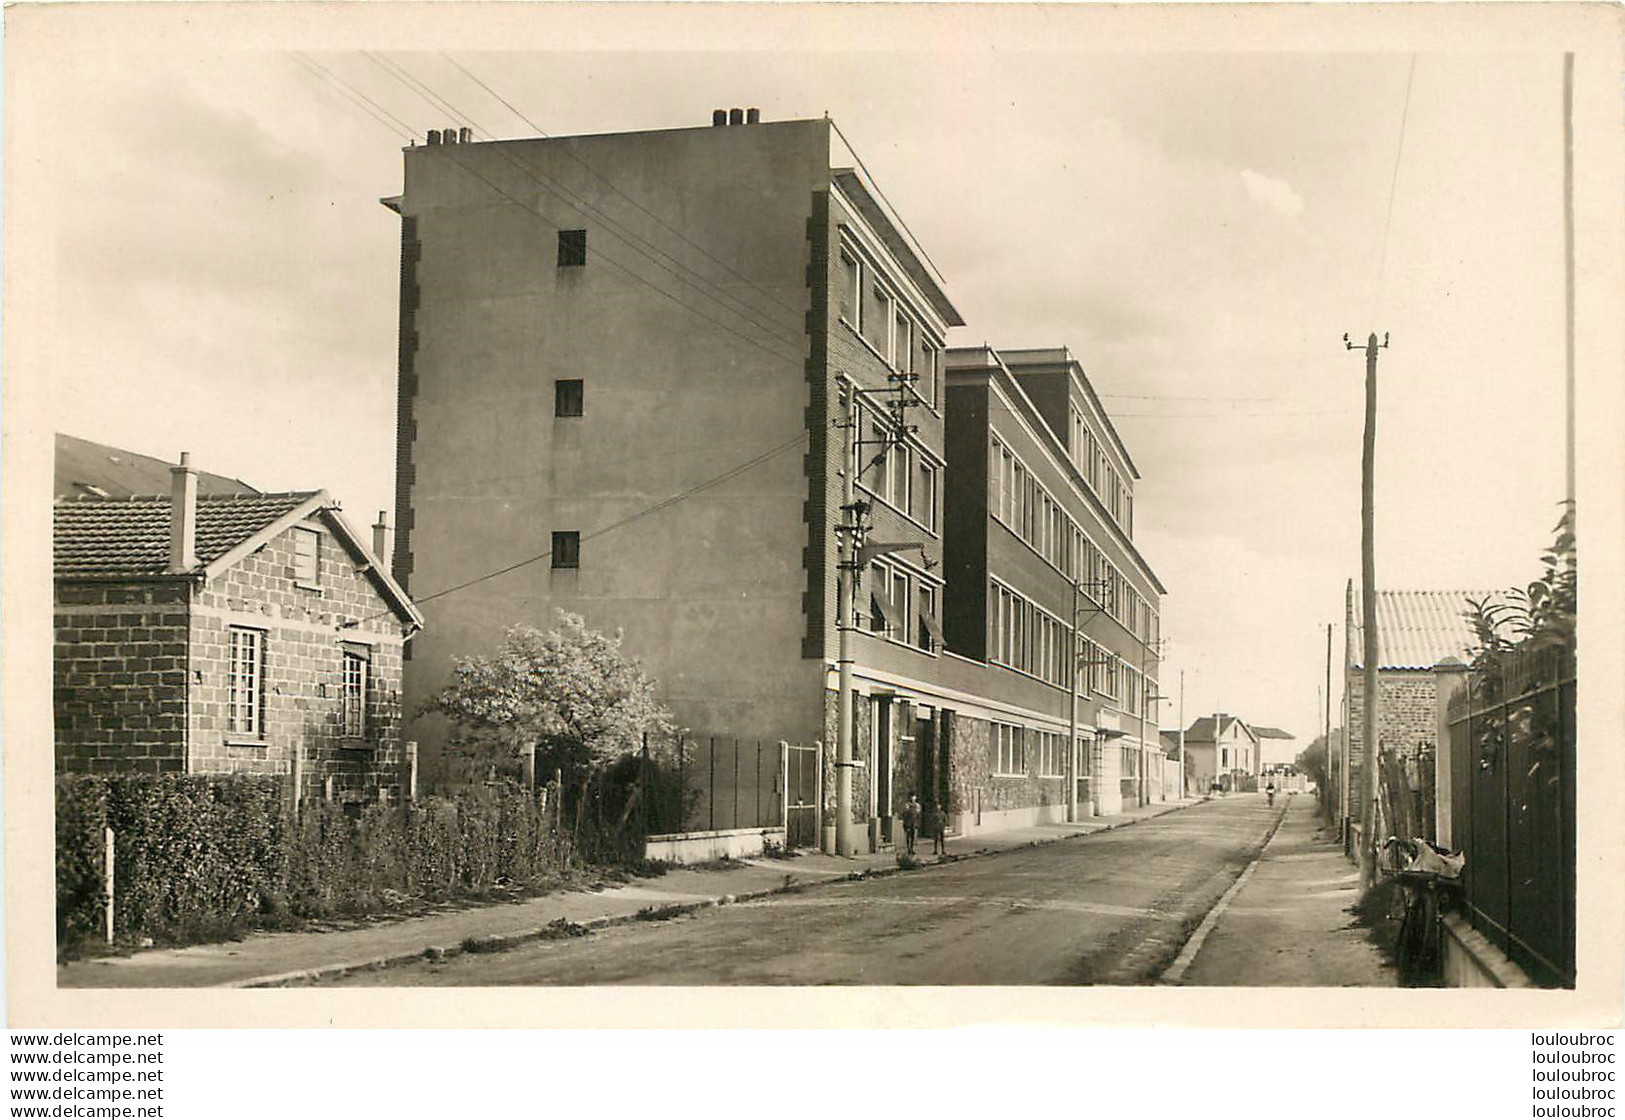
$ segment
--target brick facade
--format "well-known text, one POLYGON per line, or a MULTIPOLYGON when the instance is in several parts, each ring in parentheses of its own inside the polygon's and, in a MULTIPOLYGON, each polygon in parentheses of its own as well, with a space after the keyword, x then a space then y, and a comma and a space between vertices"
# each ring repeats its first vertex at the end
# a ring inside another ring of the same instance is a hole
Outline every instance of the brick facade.
POLYGON ((171 580, 136 584, 89 583, 58 586, 55 611, 54 698, 56 717, 56 768, 62 772, 177 771, 185 769, 189 587, 183 582, 171 580))
POLYGON ((400 691, 405 622, 362 570, 369 561, 346 545, 325 514, 317 514, 300 526, 320 533, 320 587, 302 586, 293 580, 296 526, 290 526, 207 583, 184 576, 58 582, 56 598, 55 698, 57 767, 64 772, 156 771, 289 775, 296 747, 303 747, 304 797, 331 795, 345 801, 371 800, 401 780, 400 691), (263 635, 262 733, 233 735, 227 731, 232 627, 246 628, 263 635), (367 662, 362 735, 343 736, 343 668, 347 647, 367 662))

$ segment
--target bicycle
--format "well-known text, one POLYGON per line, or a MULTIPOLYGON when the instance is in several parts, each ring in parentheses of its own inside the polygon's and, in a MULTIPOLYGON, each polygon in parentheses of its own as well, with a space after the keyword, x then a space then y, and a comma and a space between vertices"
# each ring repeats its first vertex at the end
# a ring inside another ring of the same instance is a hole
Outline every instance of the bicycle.
POLYGON ((1454 886, 1454 880, 1443 879, 1435 872, 1406 870, 1393 875, 1404 893, 1405 909, 1397 937, 1396 952, 1400 985, 1409 988, 1445 986, 1443 973, 1444 955, 1443 907, 1440 895, 1446 887, 1454 886))

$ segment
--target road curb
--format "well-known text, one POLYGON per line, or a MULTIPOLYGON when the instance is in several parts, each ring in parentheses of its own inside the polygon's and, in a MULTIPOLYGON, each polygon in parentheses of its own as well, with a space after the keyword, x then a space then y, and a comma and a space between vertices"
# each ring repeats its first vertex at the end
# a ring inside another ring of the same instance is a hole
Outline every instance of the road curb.
MULTIPOLYGON (((576 922, 561 917, 541 926, 506 933, 469 937, 454 945, 430 944, 419 950, 389 953, 361 960, 262 975, 215 985, 227 989, 262 989, 320 982, 359 972, 380 971, 426 961, 448 961, 469 953, 498 953, 540 940, 566 940, 604 929, 640 922, 664 921, 730 905, 794 893, 825 884, 859 881, 928 870, 963 860, 1013 851, 1019 847, 995 850, 983 848, 908 869, 896 866, 867 868, 818 880, 790 881, 776 887, 694 901, 647 907, 628 914, 602 915, 576 922)), ((1173 805, 1141 817, 1045 839, 1034 839, 1021 847, 1034 848, 1097 835, 1192 807, 1188 805, 1173 805)))
POLYGON ((1189 938, 1180 948, 1174 959, 1155 981, 1156 985, 1179 986, 1209 936, 1231 903, 1251 878, 1288 814, 1291 802, 1289 797, 1266 834, 1257 854, 1203 917, 1189 938))

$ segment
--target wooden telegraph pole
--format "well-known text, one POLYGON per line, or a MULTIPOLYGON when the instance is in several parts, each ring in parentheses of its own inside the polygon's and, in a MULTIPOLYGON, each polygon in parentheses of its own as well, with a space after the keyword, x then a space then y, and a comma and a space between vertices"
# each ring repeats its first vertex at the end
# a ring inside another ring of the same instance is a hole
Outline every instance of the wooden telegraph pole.
POLYGON ((1325 748, 1324 787, 1321 791, 1321 800, 1325 807, 1326 820, 1330 823, 1334 802, 1331 786, 1332 774, 1332 746, 1330 736, 1330 721, 1332 666, 1332 623, 1327 623, 1326 681, 1324 705, 1325 716, 1324 721, 1325 748))
MULTIPOLYGON (((1378 818, 1379 720, 1380 716, 1378 623, 1376 609, 1374 546, 1374 484, 1378 351, 1388 346, 1388 335, 1384 335, 1381 344, 1373 331, 1365 347, 1366 367, 1366 391, 1362 467, 1362 597, 1364 682, 1363 719, 1363 774, 1362 843, 1360 857, 1362 891, 1370 889, 1376 877, 1376 855, 1380 842, 1377 836, 1378 818)), ((1356 347, 1344 334, 1345 348, 1352 351, 1356 347)))

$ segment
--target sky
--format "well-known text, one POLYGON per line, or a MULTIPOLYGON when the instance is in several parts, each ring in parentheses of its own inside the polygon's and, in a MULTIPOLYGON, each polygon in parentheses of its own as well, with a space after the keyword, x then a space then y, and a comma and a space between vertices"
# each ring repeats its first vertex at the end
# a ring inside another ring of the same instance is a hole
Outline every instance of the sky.
POLYGON ((1481 589, 1533 580, 1565 492, 1561 56, 1546 50, 1352 52, 1100 49, 1082 15, 968 22, 946 9, 849 14, 838 34, 809 18, 793 51, 759 11, 698 12, 666 39, 617 15, 548 37, 547 13, 523 12, 525 34, 434 44, 372 24, 342 36, 305 30, 250 49, 189 37, 92 35, 54 60, 51 81, 34 102, 30 170, 52 186, 44 220, 54 239, 48 337, 40 356, 54 429, 240 477, 263 489, 328 488, 358 527, 392 506, 399 220, 377 201, 400 190, 402 127, 419 137, 464 115, 482 136, 526 137, 535 131, 439 52, 444 51, 552 135, 708 125, 713 106, 759 106, 768 120, 832 115, 933 261, 966 322, 949 345, 1068 346, 1080 359, 1138 467, 1136 543, 1164 584, 1163 727, 1219 710, 1294 733, 1288 756, 1320 731, 1327 623, 1335 623, 1334 677, 1340 674, 1345 581, 1358 581, 1363 360, 1341 337, 1389 333, 1379 366, 1377 569, 1379 587, 1481 589), (386 122, 361 108, 333 77, 377 104, 386 122))

